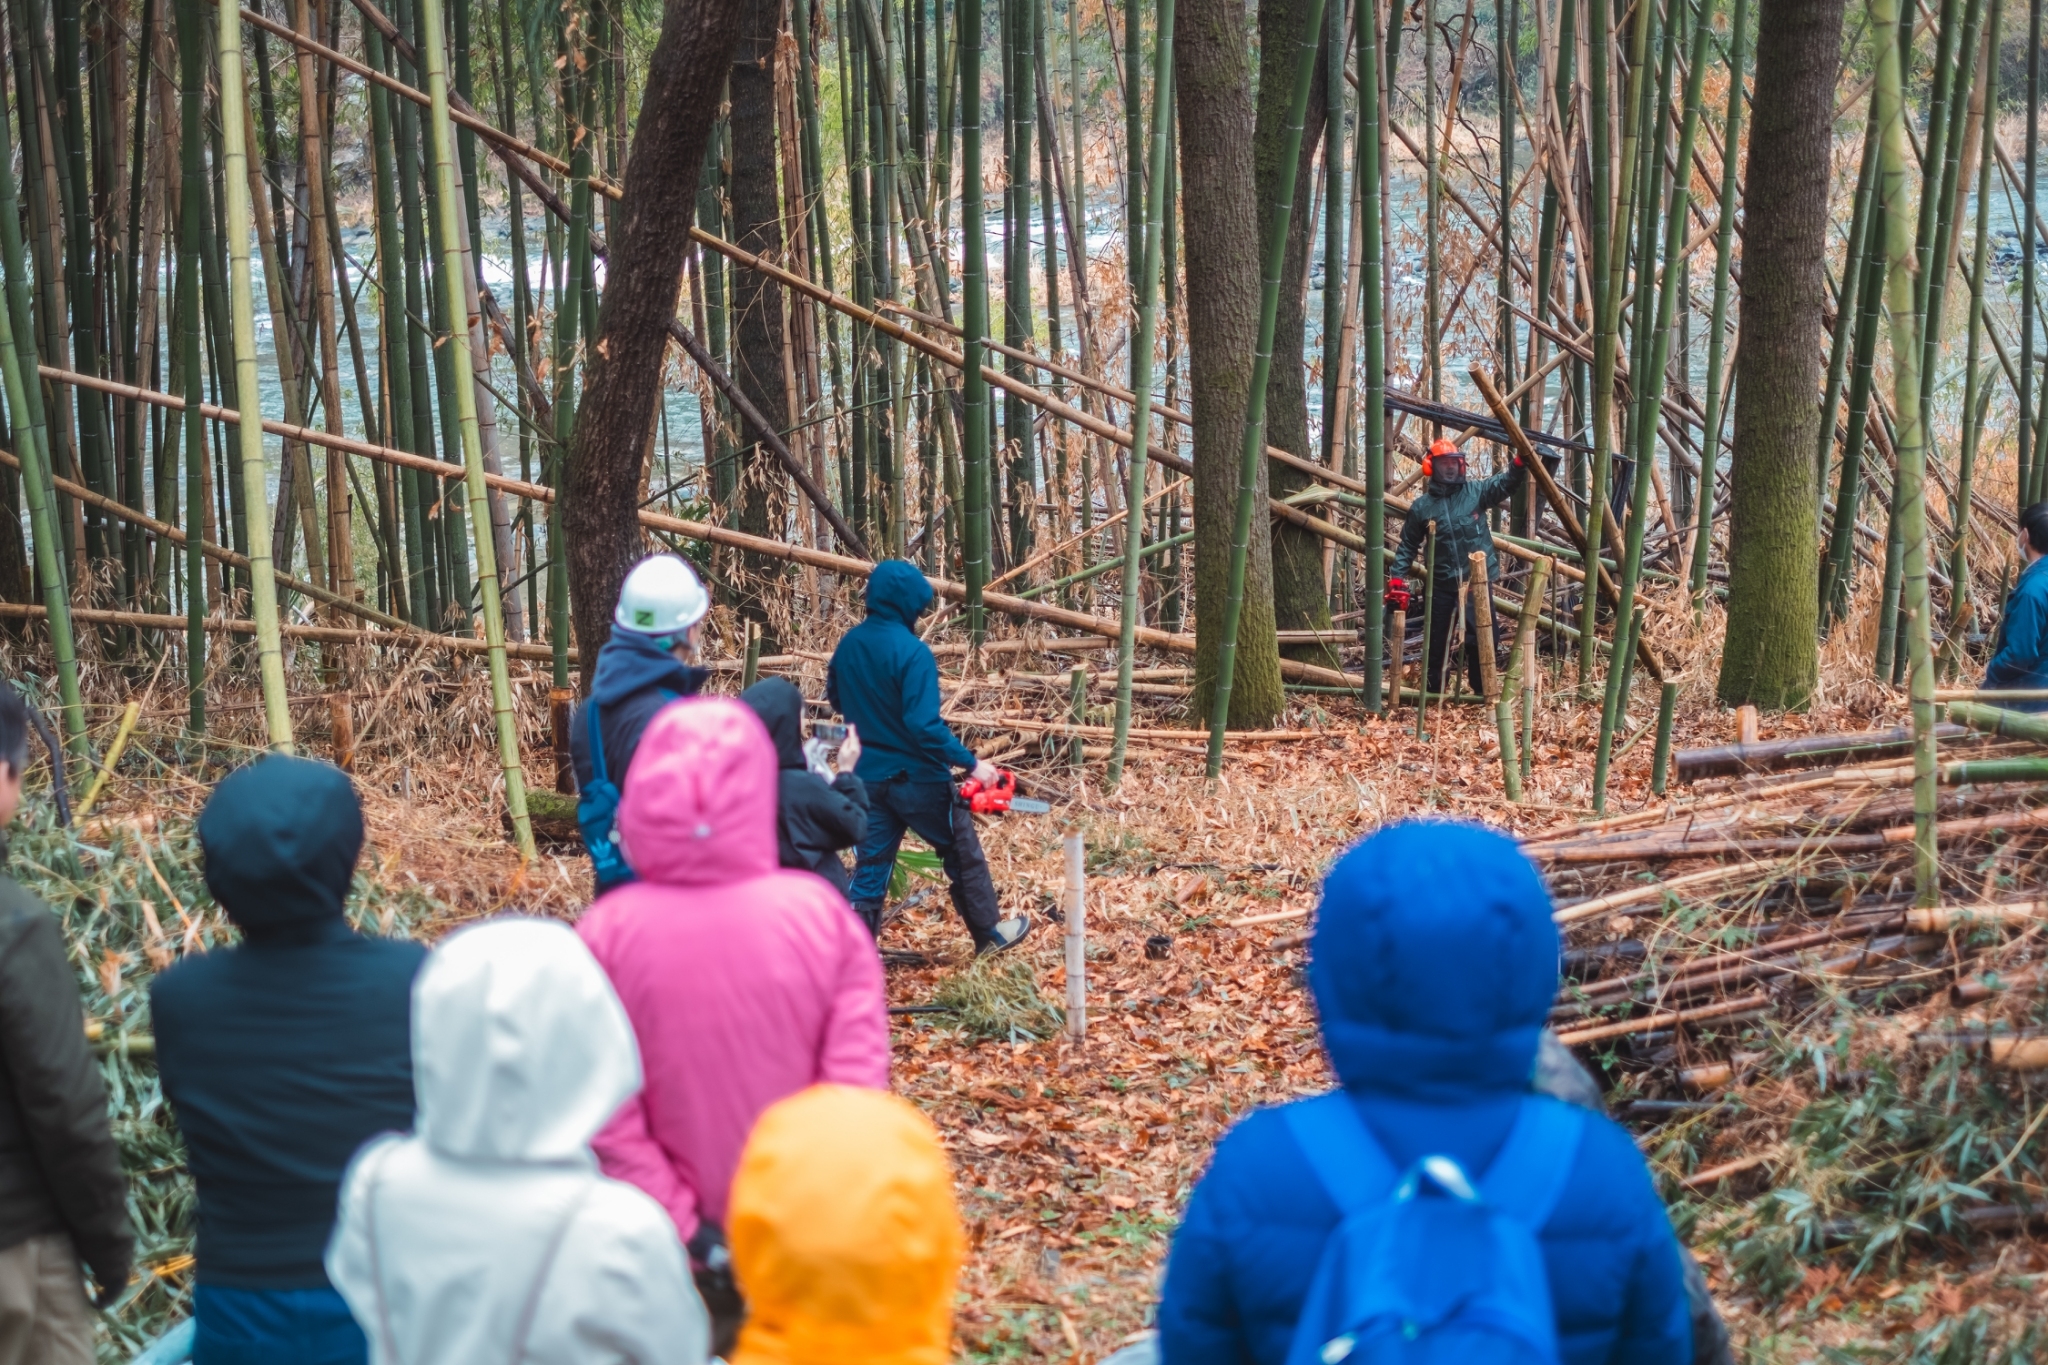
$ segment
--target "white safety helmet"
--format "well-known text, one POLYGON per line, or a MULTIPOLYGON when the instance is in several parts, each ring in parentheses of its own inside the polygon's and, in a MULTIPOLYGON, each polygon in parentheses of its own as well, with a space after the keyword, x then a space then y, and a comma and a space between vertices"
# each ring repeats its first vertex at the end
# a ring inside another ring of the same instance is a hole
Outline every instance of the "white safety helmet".
POLYGON ((671 554, 658 554, 642 560, 627 574, 614 615, 615 626, 628 631, 657 638, 682 635, 706 616, 710 603, 708 593, 694 571, 680 558, 671 554))

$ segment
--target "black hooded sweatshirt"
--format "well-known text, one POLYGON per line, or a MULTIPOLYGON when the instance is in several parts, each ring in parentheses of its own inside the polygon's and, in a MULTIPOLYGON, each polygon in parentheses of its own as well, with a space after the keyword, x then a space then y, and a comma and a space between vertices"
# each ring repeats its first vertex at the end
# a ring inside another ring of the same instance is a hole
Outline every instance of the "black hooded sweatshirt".
POLYGON ((198 821, 207 887, 244 936, 240 945, 185 958, 155 978, 151 996, 161 1081, 183 1134, 198 1192, 197 1278, 201 1283, 248 1289, 303 1289, 328 1285, 322 1259, 334 1219, 339 1182, 352 1155, 370 1136, 412 1127, 414 1111, 410 1040, 410 986, 426 952, 420 944, 358 935, 344 919, 344 906, 365 834, 361 811, 348 777, 324 763, 272 754, 232 774, 217 786, 198 821))
POLYGON ((851 773, 841 774, 829 783, 808 768, 802 749, 802 696, 798 689, 784 678, 768 678, 745 690, 740 697, 760 716, 776 748, 778 763, 778 854, 782 867, 813 871, 827 879, 844 895, 850 882, 838 850, 856 847, 867 832, 868 796, 862 780, 851 773))

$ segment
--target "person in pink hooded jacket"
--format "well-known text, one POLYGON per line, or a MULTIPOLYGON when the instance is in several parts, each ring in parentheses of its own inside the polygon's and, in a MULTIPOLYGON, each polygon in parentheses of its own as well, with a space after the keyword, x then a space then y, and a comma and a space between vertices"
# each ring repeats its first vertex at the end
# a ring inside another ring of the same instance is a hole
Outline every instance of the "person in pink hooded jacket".
POLYGON ((689 698, 670 703, 649 723, 626 778, 616 825, 640 879, 607 892, 582 917, 576 929, 613 982, 637 1036, 646 1083, 592 1143, 606 1174, 639 1187, 667 1209, 690 1253, 719 1344, 729 1349, 741 1309, 730 1283, 722 1229, 730 1185, 755 1118, 775 1101, 822 1082, 888 1089, 889 1036, 882 970, 866 929, 833 887, 814 873, 779 868, 776 836, 777 762, 767 731, 749 707, 725 698, 689 698))

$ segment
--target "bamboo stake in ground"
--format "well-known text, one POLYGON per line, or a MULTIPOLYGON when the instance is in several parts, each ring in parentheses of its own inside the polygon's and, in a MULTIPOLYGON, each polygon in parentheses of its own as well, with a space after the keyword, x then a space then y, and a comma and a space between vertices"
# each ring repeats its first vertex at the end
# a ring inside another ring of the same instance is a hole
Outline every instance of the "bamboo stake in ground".
POLYGON ((1468 558, 1473 589, 1475 644, 1478 654, 1484 700, 1492 706, 1498 738, 1503 777, 1503 790, 1510 801, 1519 801, 1521 796, 1511 699, 1498 673, 1490 586, 1484 553, 1476 550, 1468 558))
MULTIPOLYGON (((219 112, 225 163, 222 178, 227 224, 230 289, 230 329, 237 393, 253 405, 261 391, 257 351, 249 245, 254 226, 249 190, 247 117, 239 9, 233 0, 219 0, 219 112)), ((251 569, 250 613, 257 631, 259 674, 269 743, 277 752, 292 753, 294 742, 283 667, 277 598, 272 572, 268 488, 262 426, 254 421, 238 425, 241 475, 251 569)))
POLYGON ((1265 408, 1285 256, 1305 115, 1320 37, 1324 0, 1308 0, 1298 47, 1288 120, 1283 136, 1269 239, 1265 246, 1264 271, 1257 346, 1244 425, 1229 566, 1211 718, 1206 771, 1212 781, 1220 774, 1242 613, 1251 526, 1257 500, 1259 463, 1264 453, 1265 408))
MULTIPOLYGON (((1065 892, 1065 943, 1067 1024, 1070 1036, 1077 1043, 1085 1040, 1087 1021, 1086 994, 1086 908, 1084 847, 1082 835, 1070 832, 1064 836, 1065 892)), ((1169 25, 1174 0, 1162 0, 1162 9, 1169 25)))
MULTIPOLYGON (((463 454, 491 683, 492 701, 507 808, 522 861, 531 861, 536 852, 526 806, 525 787, 505 649, 505 626, 472 370, 472 351, 466 344, 448 345, 463 454)), ((457 195, 440 0, 420 0, 425 42, 425 64, 431 102, 431 143, 441 220, 442 268, 440 272, 451 329, 460 326, 466 337, 468 312, 459 220, 462 207, 457 195)), ((258 428, 247 422, 240 428, 245 434, 258 428)))
MULTIPOLYGON (((1509 672, 1500 685, 1496 702, 1496 726, 1501 738, 1504 788, 1510 800, 1522 800, 1523 778, 1529 767, 1528 750, 1533 740, 1527 723, 1518 744, 1514 708, 1521 697, 1533 704, 1534 639, 1542 598, 1555 560, 1540 558, 1529 574, 1510 652, 1509 672)), ((1483 599, 1491 606, 1489 592, 1483 599)))
MULTIPOLYGON (((1148 145, 1149 185, 1143 231, 1142 263, 1137 284, 1137 318, 1130 348, 1131 382, 1133 394, 1151 394, 1156 304, 1172 103, 1172 48, 1175 0, 1159 0, 1158 31, 1155 43, 1154 110, 1148 145)), ((1133 670, 1140 591, 1144 494, 1150 403, 1132 403, 1132 441, 1125 509, 1129 514, 1123 529, 1124 551, 1121 587, 1118 677, 1112 746, 1105 782, 1112 788, 1121 781, 1131 720, 1133 670)))

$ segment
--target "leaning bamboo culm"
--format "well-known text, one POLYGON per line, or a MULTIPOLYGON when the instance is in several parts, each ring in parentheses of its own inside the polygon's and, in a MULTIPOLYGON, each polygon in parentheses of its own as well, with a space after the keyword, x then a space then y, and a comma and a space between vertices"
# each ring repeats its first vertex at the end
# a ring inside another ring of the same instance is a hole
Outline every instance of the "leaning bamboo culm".
MULTIPOLYGON (((1140 271, 1137 280, 1137 315, 1130 352, 1131 390, 1136 396, 1151 394, 1157 289, 1167 181, 1167 157, 1172 106, 1172 49, 1176 0, 1159 0, 1154 60, 1154 106, 1148 140, 1149 191, 1145 208, 1140 271)), ((1133 509, 1124 522, 1118 673, 1113 740, 1106 781, 1113 788, 1121 779, 1131 723, 1133 674, 1139 604, 1139 582, 1150 403, 1136 400, 1131 407, 1132 441, 1126 509, 1133 509)))
MULTIPOLYGON (((231 339, 237 392, 252 404, 261 393, 249 245, 255 230, 249 192, 247 114, 239 10, 233 0, 220 0, 218 34, 219 109, 225 162, 222 175, 228 235, 231 339)), ((283 665, 277 596, 272 574, 268 488, 262 426, 253 421, 238 425, 242 495, 249 532, 247 550, 250 561, 250 613, 257 630, 259 673, 268 739, 272 748, 289 754, 295 746, 283 665)))
MULTIPOLYGON (((535 856, 505 650, 505 626, 469 345, 444 345, 454 374, 453 391, 461 437, 485 636, 487 642, 492 701, 507 808, 522 861, 535 856)), ((454 150, 440 0, 420 0, 426 72, 429 87, 432 161, 438 189, 442 265, 439 273, 451 326, 468 332, 464 257, 454 165, 454 150)), ((243 432, 255 430, 255 423, 244 423, 243 432)))

